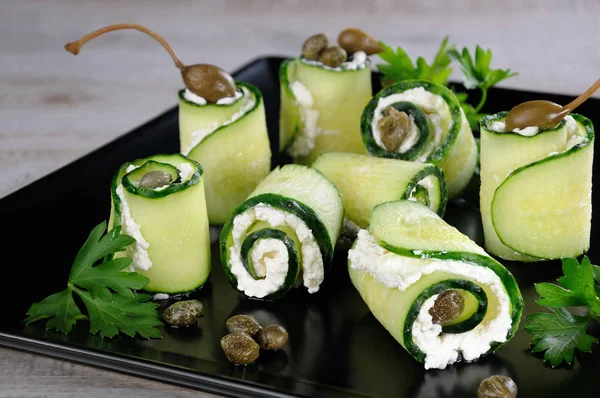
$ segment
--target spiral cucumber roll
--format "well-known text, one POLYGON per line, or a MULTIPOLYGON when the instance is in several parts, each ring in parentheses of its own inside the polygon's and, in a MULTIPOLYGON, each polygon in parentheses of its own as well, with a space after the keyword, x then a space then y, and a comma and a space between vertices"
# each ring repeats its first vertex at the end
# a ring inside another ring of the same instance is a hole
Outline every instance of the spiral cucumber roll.
POLYGON ((241 203, 270 171, 271 154, 266 122, 263 98, 259 90, 250 84, 237 82, 236 96, 221 99, 215 103, 209 103, 185 89, 179 92, 179 113, 180 147, 181 153, 200 163, 206 174, 205 189, 209 220, 211 224, 222 225, 233 209, 241 203))
POLYGON ((361 124, 362 138, 367 149, 373 156, 431 163, 443 168, 448 188, 448 196, 453 199, 462 192, 474 175, 478 156, 477 146, 467 119, 452 91, 443 85, 419 80, 406 80, 391 85, 383 89, 372 98, 362 113, 361 124))
POLYGON ((319 62, 307 60, 301 57, 285 60, 279 70, 281 91, 280 129, 279 133, 280 151, 289 154, 295 163, 310 164, 319 153, 332 151, 366 153, 360 134, 360 114, 372 95, 370 62, 364 52, 356 52, 353 59, 335 68, 328 67, 319 62))
POLYGON ((521 261, 535 261, 579 256, 589 249, 590 242, 592 207, 591 203, 594 130, 590 120, 580 115, 574 114, 568 116, 554 128, 540 131, 538 127, 528 127, 521 130, 505 131, 506 111, 484 118, 481 123, 481 157, 480 161, 481 185, 480 205, 484 230, 486 250, 502 258, 521 261))
POLYGON ((233 213, 223 227, 220 238, 221 256, 223 267, 233 287, 247 296, 267 300, 273 300, 282 297, 294 286, 304 285, 310 294, 317 292, 331 263, 334 246, 340 232, 343 216, 343 207, 341 197, 335 186, 319 171, 305 166, 289 164, 275 169, 260 183, 252 194, 233 213))
POLYGON ((362 229, 348 255, 348 268, 352 282, 375 317, 406 350, 427 369, 440 369, 459 361, 475 361, 483 355, 494 351, 504 344, 514 335, 520 321, 523 302, 518 286, 510 272, 467 237, 441 219, 435 212, 420 203, 412 201, 395 201, 381 204, 374 208, 368 229, 362 229))
POLYGON ((209 227, 206 209, 203 170, 198 163, 180 154, 157 155, 124 164, 115 175, 111 187, 111 210, 108 229, 118 226, 122 227, 122 233, 133 237, 137 241, 124 252, 117 253, 117 257, 125 255, 133 259, 130 269, 146 276, 151 280, 143 289, 152 293, 178 294, 189 292, 203 285, 208 278, 211 270, 209 234, 209 227))
POLYGON ((319 155, 311 166, 319 170, 331 181, 335 184, 342 196, 345 212, 345 219, 344 224, 349 230, 354 229, 350 225, 354 224, 361 228, 366 228, 373 208, 378 204, 385 202, 404 199, 418 201, 429 207, 440 216, 444 215, 447 199, 447 191, 443 170, 431 164, 406 161, 395 159, 388 159, 359 154, 330 152, 319 155))

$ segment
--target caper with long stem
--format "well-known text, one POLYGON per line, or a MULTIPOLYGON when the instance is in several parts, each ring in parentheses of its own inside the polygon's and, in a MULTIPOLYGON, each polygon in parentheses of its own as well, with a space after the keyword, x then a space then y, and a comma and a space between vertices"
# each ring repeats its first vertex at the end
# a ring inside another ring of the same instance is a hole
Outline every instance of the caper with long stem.
POLYGON ((167 42, 161 36, 141 25, 132 23, 123 23, 106 26, 96 30, 82 37, 76 41, 70 42, 65 45, 65 49, 75 55, 79 53, 82 46, 90 40, 105 33, 117 30, 128 29, 134 29, 147 34, 156 40, 168 51, 175 63, 175 65, 181 72, 183 80, 187 89, 193 93, 203 98, 210 103, 215 103, 220 99, 227 97, 233 97, 236 92, 236 87, 234 79, 227 73, 223 70, 215 65, 205 64, 184 65, 167 42))

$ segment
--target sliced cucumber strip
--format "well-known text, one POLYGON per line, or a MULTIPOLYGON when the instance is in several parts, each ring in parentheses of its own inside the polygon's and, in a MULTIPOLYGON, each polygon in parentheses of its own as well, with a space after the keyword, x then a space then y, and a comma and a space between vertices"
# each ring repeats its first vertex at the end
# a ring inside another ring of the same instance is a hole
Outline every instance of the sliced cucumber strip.
POLYGON ((111 187, 111 208, 109 227, 122 226, 122 233, 135 237, 136 243, 128 247, 126 251, 117 253, 116 257, 127 256, 132 258, 131 270, 141 273, 150 279, 144 290, 154 293, 178 294, 188 292, 202 286, 208 278, 211 271, 209 229, 205 198, 203 169, 198 163, 180 154, 157 155, 124 164, 114 176, 111 187), (139 187, 139 183, 145 174, 152 171, 177 172, 169 185, 155 189, 139 187))
POLYGON ((310 166, 321 171, 341 192, 346 216, 349 220, 362 228, 366 227, 373 208, 380 203, 403 199, 421 201, 441 216, 443 216, 447 200, 447 191, 442 169, 430 164, 406 161, 395 159, 378 158, 373 156, 347 153, 331 152, 319 155, 310 166))
POLYGON ((249 297, 267 300, 275 300, 286 294, 293 286, 304 285, 311 294, 317 292, 332 261, 334 246, 339 236, 343 215, 343 207, 341 197, 334 185, 319 171, 305 166, 288 164, 271 172, 257 187, 253 193, 234 211, 223 227, 220 238, 221 258, 223 267, 233 287, 249 297))
POLYGON ((468 122, 453 92, 445 86, 431 82, 419 80, 406 80, 388 86, 375 95, 362 112, 361 121, 362 138, 367 149, 373 156, 431 163, 443 168, 448 188, 448 196, 452 198, 457 197, 464 189, 472 178, 476 168, 478 155, 477 146, 468 122), (391 107, 406 113, 409 119, 408 124, 399 129, 403 131, 381 131, 380 124, 386 116, 387 109, 391 107), (394 146, 388 139, 396 141, 394 146))
POLYGON ((206 179, 205 185, 207 206, 210 224, 222 225, 232 210, 243 201, 269 172, 271 165, 271 154, 265 116, 263 98, 259 90, 250 84, 237 82, 238 89, 243 93, 242 97, 231 104, 211 104, 199 105, 186 100, 181 89, 179 96, 179 112, 180 148, 182 153, 200 163, 205 171, 206 179))
POLYGON ((309 64, 296 57, 283 62, 279 71, 281 91, 280 130, 280 150, 292 156, 294 163, 310 164, 318 154, 331 151, 366 153, 360 134, 360 114, 372 96, 371 73, 368 60, 365 67, 353 70, 328 68, 322 65, 309 64))
POLYGON ((352 282, 373 314, 392 336, 418 361, 424 362, 425 368, 443 368, 461 360, 474 361, 484 355, 494 351, 511 339, 519 326, 523 305, 523 300, 517 284, 510 272, 456 229, 448 225, 432 210, 418 202, 402 200, 380 204, 373 209, 368 229, 361 230, 348 256, 348 268, 352 282), (440 294, 449 290, 455 290, 466 300, 462 311, 455 319, 443 324, 434 324, 430 310, 437 305, 436 301, 440 294))
POLYGON ((503 112, 485 118, 481 123, 481 191, 480 204, 487 251, 504 259, 523 261, 535 261, 579 256, 590 248, 591 218, 592 170, 594 133, 591 120, 579 115, 568 117, 555 128, 541 131, 531 136, 526 136, 512 132, 499 132, 493 127, 502 125, 507 112, 503 112))

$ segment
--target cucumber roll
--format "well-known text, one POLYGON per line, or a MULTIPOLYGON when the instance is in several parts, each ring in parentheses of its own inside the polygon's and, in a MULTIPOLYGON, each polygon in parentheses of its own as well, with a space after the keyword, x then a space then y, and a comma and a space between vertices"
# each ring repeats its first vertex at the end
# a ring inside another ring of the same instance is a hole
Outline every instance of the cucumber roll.
POLYGON ((274 169, 233 213, 223 227, 220 238, 221 259, 224 270, 233 287, 249 297, 273 301, 283 296, 294 286, 304 285, 310 294, 317 292, 332 261, 333 250, 340 232, 343 216, 343 207, 341 197, 335 186, 320 171, 305 166, 289 164, 274 169))
POLYGON ((458 361, 470 362, 498 349, 514 335, 520 322, 523 302, 518 286, 510 272, 467 237, 441 219, 435 212, 420 203, 412 201, 393 201, 376 206, 371 216, 369 227, 361 230, 348 256, 348 268, 352 282, 375 317, 400 344, 419 362, 423 362, 426 369, 442 369, 458 361))
POLYGON ((506 111, 483 118, 481 122, 481 186, 480 205, 484 231, 486 250, 501 258, 528 262, 578 256, 589 250, 590 242, 592 207, 591 203, 594 130, 590 120, 576 113, 566 117, 556 127, 540 130, 537 126, 505 131, 506 111))
POLYGON ((378 204, 385 202, 404 199, 418 201, 429 207, 440 216, 444 215, 447 199, 447 191, 443 170, 431 164, 405 161, 398 159, 379 158, 368 155, 330 152, 319 155, 311 166, 319 170, 331 181, 335 184, 342 196, 345 213, 344 225, 352 231, 352 223, 361 228, 366 228, 373 208, 378 204))
POLYGON ((125 252, 117 253, 117 257, 126 256, 133 258, 129 269, 144 275, 151 280, 143 289, 151 293, 179 294, 191 291, 204 285, 211 271, 209 233, 209 228, 206 210, 203 170, 198 163, 180 154, 152 156, 123 164, 114 176, 111 187, 111 209, 109 223, 109 229, 115 226, 122 226, 122 233, 136 238, 136 243, 129 246, 125 252))
POLYGON ((223 98, 214 103, 208 103, 202 98, 185 89, 179 90, 179 114, 180 148, 182 153, 201 164, 206 174, 205 191, 209 220, 212 225, 222 225, 233 209, 241 203, 270 171, 271 163, 271 154, 265 116, 263 97, 257 88, 247 83, 237 82, 237 89, 234 96, 223 98))
MULTIPOLYGON (((280 151, 290 155, 295 163, 310 164, 319 153, 332 151, 362 153, 366 153, 360 134, 360 114, 372 95, 372 86, 370 62, 367 55, 372 54, 375 49, 356 46, 345 46, 349 52, 338 46, 328 46, 328 38, 321 34, 312 36, 304 44, 302 56, 285 60, 279 69, 281 106, 280 113, 279 136, 280 151)), ((342 31, 340 37, 345 44, 342 31)))
POLYGON ((362 112, 361 123, 362 138, 367 149, 373 156, 431 163, 443 168, 448 188, 448 198, 457 197, 465 188, 473 176, 476 168, 478 153, 477 146, 469 124, 454 93, 445 86, 431 82, 419 80, 406 80, 388 86, 375 95, 362 112))

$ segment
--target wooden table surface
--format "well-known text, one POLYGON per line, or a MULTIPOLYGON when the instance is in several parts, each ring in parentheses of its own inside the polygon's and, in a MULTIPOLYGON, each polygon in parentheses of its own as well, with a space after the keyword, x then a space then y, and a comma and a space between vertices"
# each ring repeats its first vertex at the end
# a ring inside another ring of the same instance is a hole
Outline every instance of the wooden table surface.
MULTIPOLYGON (((600 76, 600 2, 593 0, 492 0, 430 1, 355 0, 319 2, 311 0, 151 1, 5 0, 0 3, 0 166, 0 198, 106 143, 176 104, 176 92, 183 84, 167 53, 155 42, 137 31, 114 32, 87 44, 76 58, 63 49, 64 44, 104 25, 120 22, 135 22, 145 25, 165 37, 185 63, 212 63, 231 71, 255 57, 266 55, 297 55, 304 39, 312 33, 324 32, 334 39, 345 26, 358 26, 389 44, 403 46, 410 55, 431 58, 445 35, 449 35, 451 43, 473 49, 476 44, 493 49, 492 67, 516 70, 520 75, 503 82, 500 86, 579 95, 600 76)), ((207 397, 211 395, 98 369, 12 350, 0 348, 0 397, 130 397, 207 397)), ((460 72, 456 69, 451 78, 458 79, 460 72)))

